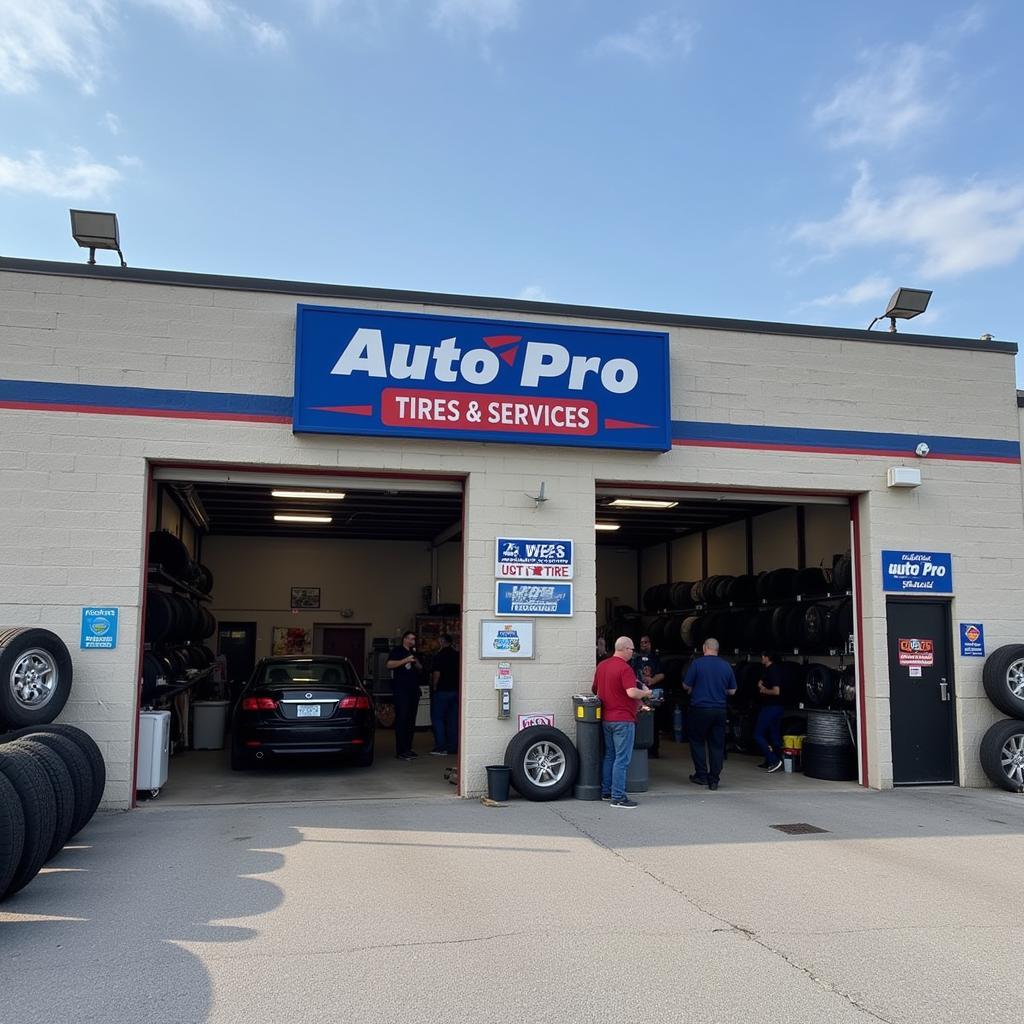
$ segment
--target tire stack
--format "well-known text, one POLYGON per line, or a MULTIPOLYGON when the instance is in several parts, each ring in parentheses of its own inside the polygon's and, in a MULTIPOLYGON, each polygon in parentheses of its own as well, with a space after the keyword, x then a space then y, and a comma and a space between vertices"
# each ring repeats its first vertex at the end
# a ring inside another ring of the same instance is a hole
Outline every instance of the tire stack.
POLYGON ((217 630, 216 619, 194 594, 209 596, 213 587, 213 575, 207 567, 192 560, 186 547, 177 537, 164 529, 150 533, 148 553, 151 582, 147 590, 144 629, 144 639, 149 648, 143 656, 141 703, 151 705, 160 695, 160 688, 185 679, 192 671, 201 671, 212 665, 215 655, 205 643, 217 630))
POLYGON ((801 764, 804 775, 812 778, 836 781, 851 781, 857 779, 857 761, 856 750, 850 732, 850 718, 846 712, 815 709, 807 712, 807 731, 801 754, 801 764))
POLYGON ((989 655, 983 667, 983 682, 986 693, 993 704, 1001 711, 1012 717, 994 723, 985 734, 980 745, 980 760, 986 775, 997 787, 1013 792, 1024 793, 1024 644, 1012 644, 998 648, 989 655))
POLYGON ((0 738, 0 901, 12 895, 29 883, 44 865, 56 855, 68 841, 80 832, 93 816, 101 800, 106 780, 105 765, 99 748, 86 732, 70 725, 27 726, 0 738))

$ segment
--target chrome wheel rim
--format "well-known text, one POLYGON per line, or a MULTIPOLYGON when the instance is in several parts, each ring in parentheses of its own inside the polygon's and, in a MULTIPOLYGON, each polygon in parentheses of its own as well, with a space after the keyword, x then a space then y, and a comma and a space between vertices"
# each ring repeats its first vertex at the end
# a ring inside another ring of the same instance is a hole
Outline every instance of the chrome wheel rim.
POLYGON ((56 690, 59 675, 56 661, 51 653, 42 649, 31 649, 24 652, 15 663, 10 673, 10 688, 16 703, 27 710, 36 710, 48 703, 56 690))
POLYGON ((1018 786, 1024 785, 1024 731, 1009 737, 1003 745, 1001 753, 1001 766, 1006 777, 1018 786))
POLYGON ((1007 671, 1007 683, 1011 694, 1018 699, 1024 700, 1024 659, 1012 662, 1007 671))
POLYGON ((558 783, 566 772, 566 759, 561 747, 549 741, 538 741, 527 749, 524 759, 524 772, 531 783, 541 788, 548 788, 558 783))

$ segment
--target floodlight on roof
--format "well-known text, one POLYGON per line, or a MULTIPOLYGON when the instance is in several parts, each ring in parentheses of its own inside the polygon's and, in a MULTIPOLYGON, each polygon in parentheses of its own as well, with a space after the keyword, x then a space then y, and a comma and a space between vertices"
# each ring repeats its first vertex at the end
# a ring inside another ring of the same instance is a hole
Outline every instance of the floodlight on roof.
POLYGON ((874 318, 868 328, 870 330, 879 319, 887 316, 890 320, 890 333, 896 333, 895 319, 910 319, 924 312, 932 295, 932 291, 919 289, 905 288, 900 287, 896 290, 890 299, 885 312, 881 315, 874 318))
POLYGON ((90 250, 88 264, 92 265, 96 264, 95 255, 96 248, 117 251, 122 267, 127 266, 119 245, 119 233, 116 213, 77 210, 71 209, 70 214, 73 239, 81 246, 90 250))

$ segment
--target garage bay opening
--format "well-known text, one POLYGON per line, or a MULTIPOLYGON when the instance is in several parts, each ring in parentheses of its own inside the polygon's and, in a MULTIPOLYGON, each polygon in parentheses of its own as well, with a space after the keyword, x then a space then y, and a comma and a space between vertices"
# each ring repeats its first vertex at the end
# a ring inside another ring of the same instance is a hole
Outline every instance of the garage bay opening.
POLYGON ((452 793, 459 746, 462 579, 462 482, 451 478, 361 476, 154 466, 150 494, 143 648, 141 655, 137 793, 175 803, 219 803, 452 793))

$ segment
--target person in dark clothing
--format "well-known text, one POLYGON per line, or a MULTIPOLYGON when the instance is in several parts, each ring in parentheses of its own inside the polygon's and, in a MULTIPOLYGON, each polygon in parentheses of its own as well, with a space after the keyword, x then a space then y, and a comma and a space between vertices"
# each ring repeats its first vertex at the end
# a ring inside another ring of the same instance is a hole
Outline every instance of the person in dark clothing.
POLYGON ((412 748, 416 717, 419 703, 423 666, 416 656, 416 634, 410 630, 404 634, 400 645, 393 647, 385 664, 386 668, 392 671, 392 686, 395 715, 395 731, 396 757, 403 760, 411 760, 418 756, 412 748))
POLYGON ((702 657, 693 660, 683 680, 683 687, 691 695, 688 719, 691 750, 695 772, 689 777, 692 783, 708 786, 709 790, 718 790, 725 751, 726 699, 736 692, 737 682, 732 667, 719 656, 720 645, 716 639, 709 638, 704 641, 702 657))
POLYGON ((440 648, 433 659, 431 677, 432 688, 431 721, 435 744, 430 753, 436 756, 453 755, 458 752, 458 721, 460 661, 458 652, 454 649, 452 637, 446 633, 439 637, 440 648))
MULTIPOLYGON (((650 636, 645 634, 639 638, 639 650, 635 652, 630 663, 640 683, 651 689, 662 686, 665 676, 661 668, 660 657, 653 647, 650 636)), ((654 709, 655 718, 654 741, 648 751, 648 758, 660 758, 660 732, 665 726, 665 706, 654 709)))
POLYGON ((784 681, 784 672, 771 653, 765 652, 761 657, 763 671, 758 683, 758 691, 760 699, 760 707, 754 733, 754 739, 763 755, 763 762, 757 766, 769 772, 775 772, 782 768, 783 764, 781 753, 782 745, 782 721, 784 710, 782 695, 782 688, 784 681))

